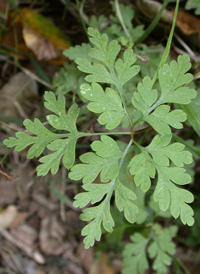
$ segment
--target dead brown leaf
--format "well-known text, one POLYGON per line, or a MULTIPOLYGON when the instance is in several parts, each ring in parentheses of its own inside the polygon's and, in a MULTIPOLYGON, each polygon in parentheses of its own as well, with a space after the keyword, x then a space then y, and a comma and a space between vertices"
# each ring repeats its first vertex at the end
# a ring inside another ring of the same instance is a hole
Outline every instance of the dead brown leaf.
POLYGON ((13 229, 19 226, 19 224, 20 224, 28 217, 28 213, 26 212, 18 212, 17 215, 13 221, 10 225, 9 228, 12 229, 13 229))
POLYGON ((12 222, 13 222, 17 215, 17 207, 13 205, 9 205, 4 211, 0 213, 0 229, 5 229, 9 227, 12 222))
MULTIPOLYGON (((176 23, 177 25, 181 30, 184 34, 189 35, 194 34, 192 33, 197 33, 198 35, 198 39, 200 42, 200 19, 199 19, 191 14, 187 12, 183 11, 178 11, 176 23)), ((174 14, 174 11, 171 12, 174 14)))
POLYGON ((34 52, 38 60, 45 60, 47 61, 58 57, 59 56, 59 52, 51 42, 43 36, 33 30, 29 28, 24 25, 23 30, 23 35, 26 46, 34 52))

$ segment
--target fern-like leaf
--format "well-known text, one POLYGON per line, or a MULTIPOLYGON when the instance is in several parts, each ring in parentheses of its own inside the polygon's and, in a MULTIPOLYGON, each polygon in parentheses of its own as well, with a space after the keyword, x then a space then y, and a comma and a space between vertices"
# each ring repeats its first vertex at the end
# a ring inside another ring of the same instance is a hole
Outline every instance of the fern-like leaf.
POLYGON ((136 75, 139 71, 139 66, 133 65, 137 59, 133 53, 132 49, 125 50, 123 60, 121 59, 116 60, 117 56, 119 53, 121 48, 117 41, 113 40, 108 44, 108 36, 105 34, 101 35, 98 31, 92 28, 88 28, 88 33, 90 36, 90 41, 96 47, 88 50, 88 55, 94 59, 98 61, 98 63, 91 64, 87 59, 82 59, 78 58, 76 61, 78 65, 79 70, 89 74, 85 79, 89 82, 99 82, 112 84, 120 88, 129 80, 136 75))
POLYGON ((143 235, 139 233, 134 233, 130 238, 133 243, 130 243, 126 245, 124 250, 123 253, 123 260, 122 264, 123 268, 122 273, 125 274, 131 274, 129 273, 136 274, 144 274, 147 269, 148 269, 149 265, 146 254, 146 247, 148 243, 149 239, 143 237, 143 235))
POLYGON ((114 140, 107 136, 101 136, 101 141, 94 141, 91 146, 96 153, 90 152, 81 155, 80 159, 84 164, 78 164, 72 167, 70 174, 69 172, 69 177, 74 180, 79 180, 83 178, 83 183, 86 184, 93 182, 100 172, 101 182, 107 182, 117 177, 119 173, 119 160, 122 155, 121 151, 114 140))
POLYGON ((141 189, 144 193, 145 192, 150 188, 151 184, 151 179, 149 178, 154 178, 155 176, 155 168, 151 160, 146 153, 142 153, 133 157, 129 164, 130 169, 130 173, 131 175, 135 175, 134 177, 134 181, 137 187, 141 185, 141 189))
POLYGON ((154 240, 150 245, 148 248, 148 252, 151 259, 155 259, 153 264, 153 268, 157 273, 158 274, 165 274, 167 270, 166 266, 170 265, 172 260, 171 256, 175 254, 175 245, 172 241, 172 238, 176 236, 177 231, 177 227, 176 226, 172 226, 168 228, 162 229, 159 224, 155 224, 154 227, 154 240))
POLYGON ((174 61, 175 60, 171 61, 170 65, 165 64, 159 71, 158 76, 161 89, 161 94, 158 99, 158 91, 155 89, 153 89, 153 83, 151 79, 147 76, 143 79, 143 82, 138 84, 138 91, 133 94, 132 101, 133 106, 142 113, 141 119, 145 121, 151 125, 158 133, 163 134, 170 134, 171 130, 169 126, 179 129, 183 127, 181 122, 184 122, 187 118, 186 114, 181 110, 174 110, 170 112, 170 107, 167 105, 162 105, 165 103, 174 103, 187 104, 191 102, 191 99, 195 98, 196 94, 195 90, 188 87, 183 87, 184 84, 187 84, 192 81, 193 77, 190 73, 185 73, 190 69, 191 65, 188 55, 178 56, 178 62, 174 61))
POLYGON ((16 133, 16 138, 11 137, 3 143, 9 147, 16 146, 16 150, 20 151, 27 147, 27 146, 31 145, 33 146, 29 149, 27 157, 31 158, 40 156, 46 147, 51 151, 55 151, 55 152, 42 157, 39 160, 42 164, 37 167, 38 175, 45 175, 51 170, 52 174, 55 174, 58 170, 61 159, 63 156, 63 162, 64 166, 68 169, 74 164, 75 158, 75 147, 77 139, 83 135, 76 130, 76 120, 78 116, 79 112, 78 108, 76 104, 72 105, 68 111, 68 114, 66 114, 65 105, 65 100, 64 96, 60 95, 57 100, 54 92, 46 92, 45 95, 46 102, 44 103, 46 108, 55 113, 56 115, 51 114, 46 117, 49 124, 57 130, 63 130, 69 132, 65 134, 60 134, 54 133, 49 130, 37 119, 34 120, 34 122, 28 119, 23 122, 27 130, 35 136, 31 136, 22 132, 16 133))
POLYGON ((109 88, 106 89, 105 93, 100 85, 96 83, 93 83, 92 86, 85 84, 81 85, 81 93, 84 98, 90 101, 92 101, 88 104, 87 108, 91 111, 95 113, 101 113, 101 114, 98 119, 98 121, 101 125, 105 125, 107 129, 111 129, 110 130, 115 128, 120 124, 122 119, 125 114, 125 112, 122 106, 122 102, 120 97, 118 94, 118 92, 113 89, 109 88))

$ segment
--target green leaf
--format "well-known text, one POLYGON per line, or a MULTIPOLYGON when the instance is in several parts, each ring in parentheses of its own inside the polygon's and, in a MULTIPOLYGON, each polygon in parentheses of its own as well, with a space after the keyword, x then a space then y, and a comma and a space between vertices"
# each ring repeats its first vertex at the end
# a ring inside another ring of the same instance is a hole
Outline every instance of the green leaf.
POLYGON ((115 85, 116 83, 112 76, 112 75, 102 64, 96 63, 95 62, 92 66, 91 63, 86 59, 82 59, 78 58, 76 61, 76 62, 78 65, 78 69, 90 75, 86 76, 85 79, 86 81, 91 82, 98 82, 111 84, 115 85))
POLYGON ((36 136, 31 136, 23 132, 20 132, 16 133, 16 138, 12 137, 3 141, 3 143, 8 147, 12 147, 16 146, 16 151, 20 151, 26 148, 27 146, 32 145, 32 146, 28 151, 27 158, 32 159, 32 158, 40 156, 48 144, 52 141, 56 139, 57 139, 57 134, 53 133, 46 128, 44 126, 37 118, 35 118, 33 123, 31 120, 27 119, 23 123, 27 130, 36 136))
MULTIPOLYGON (((112 182, 104 186, 109 188, 110 190, 105 199, 97 206, 88 208, 83 210, 83 212, 80 217, 82 221, 92 221, 84 227, 82 231, 82 235, 85 236, 84 240, 84 244, 86 249, 94 245, 95 240, 99 241, 101 237, 102 232, 101 225, 102 224, 105 230, 109 232, 113 231, 114 222, 110 212, 110 200, 113 189, 111 186, 112 182)), ((83 186, 87 188, 87 185, 83 186)), ((88 185, 89 188, 92 185, 88 185)))
POLYGON ((195 90, 188 87, 181 87, 185 84, 187 84, 193 80, 193 78, 192 74, 188 73, 186 73, 191 67, 190 59, 188 55, 179 55, 178 58, 177 62, 174 60, 170 62, 170 65, 166 64, 162 67, 160 69, 158 73, 159 81, 161 88, 161 96, 159 99, 160 102, 165 103, 174 103, 187 104, 191 102, 191 99, 195 98, 196 94, 195 90))
POLYGON ((132 49, 126 49, 124 53, 123 60, 119 58, 116 62, 115 64, 115 68, 117 72, 119 81, 122 86, 129 80, 135 76, 136 75, 137 75, 140 69, 138 65, 133 66, 136 60, 136 56, 133 53, 132 49))
POLYGON ((88 192, 80 193, 75 196, 74 206, 82 208, 86 206, 90 201, 92 205, 93 204, 100 202, 100 204, 91 208, 84 209, 80 217, 84 221, 92 221, 82 229, 82 235, 86 236, 84 240, 85 248, 89 248, 89 247, 94 245, 95 240, 99 241, 101 237, 102 232, 101 223, 105 230, 109 232, 113 232, 114 222, 110 212, 110 200, 112 196, 114 189, 115 191, 115 199, 116 205, 119 211, 124 211, 125 218, 130 222, 134 222, 136 218, 135 213, 138 212, 137 208, 131 201, 136 199, 135 194, 122 185, 116 178, 109 183, 105 184, 87 184, 82 187, 88 192))
POLYGON ((148 156, 144 153, 142 151, 142 153, 133 157, 129 164, 130 169, 130 173, 131 175, 135 175, 134 177, 134 181, 136 185, 137 186, 141 185, 141 189, 144 193, 145 192, 149 189, 151 185, 151 181, 150 178, 154 178, 155 176, 155 168, 148 156))
POLYGON ((92 86, 91 86, 87 84, 83 84, 81 87, 81 93, 84 98, 92 102, 87 105, 87 108, 91 111, 95 113, 101 113, 101 114, 98 119, 98 121, 101 125, 105 125, 106 128, 111 130, 115 128, 120 124, 122 119, 125 114, 125 112, 122 106, 122 102, 120 97, 117 92, 113 89, 109 88, 107 88, 105 92, 104 92, 102 88, 99 84, 93 82, 92 86))
POLYGON ((65 50, 63 53, 63 55, 71 60, 76 60, 78 58, 85 58, 89 60, 90 61, 92 61, 92 57, 91 59, 88 55, 88 50, 91 49, 91 45, 90 44, 82 43, 81 45, 77 45, 73 47, 69 47, 71 48, 65 50))
POLYGON ((138 213, 139 212, 137 206, 134 205, 132 201, 136 199, 138 199, 137 198, 134 192, 133 192, 122 184, 119 180, 118 180, 115 187, 115 201, 116 205, 120 212, 123 211, 124 211, 124 215, 127 221, 131 223, 134 223, 136 220, 136 213, 138 213))
POLYGON ((141 153, 133 157, 129 164, 131 174, 134 175, 134 181, 137 186, 141 185, 141 190, 145 192, 150 188, 151 182, 150 178, 155 178, 155 171, 157 171, 158 178, 156 187, 154 193, 154 201, 158 202, 160 210, 165 211, 169 208, 173 217, 176 218, 180 217, 182 222, 191 226, 193 223, 193 211, 189 205, 187 204, 193 202, 193 195, 187 190, 179 188, 177 185, 184 185, 191 182, 191 178, 189 174, 187 174, 185 169, 183 168, 184 164, 190 164, 192 161, 192 156, 190 152, 183 150, 185 146, 179 143, 169 144, 171 140, 171 135, 165 136, 161 136, 157 135, 152 141, 150 145, 145 148, 143 148, 141 153), (176 167, 170 166, 170 160, 176 167))
POLYGON ((144 274, 147 269, 148 269, 149 265, 146 254, 146 247, 149 240, 149 239, 144 238, 142 234, 138 233, 134 233, 130 238, 133 243, 130 243, 126 245, 124 250, 123 253, 123 260, 122 264, 123 268, 122 273, 125 274, 144 274))
POLYGON ((154 240, 150 245, 148 248, 148 252, 151 259, 155 259, 153 265, 153 269, 159 274, 165 274, 167 270, 166 266, 170 265, 172 261, 171 256, 175 254, 175 245, 172 241, 172 238, 175 237, 177 231, 177 227, 176 226, 172 226, 168 228, 166 228, 162 230, 160 226, 161 225, 155 224, 154 227, 155 232, 154 236, 154 240))
POLYGON ((190 174, 187 174, 183 168, 175 167, 165 167, 157 166, 158 178, 157 184, 154 193, 154 201, 159 202, 159 206, 162 211, 166 210, 170 207, 171 213, 174 218, 178 218, 179 216, 183 224, 188 224, 189 226, 193 225, 194 221, 193 217, 193 209, 187 204, 193 202, 194 199, 192 193, 184 189, 177 187, 177 185, 183 185, 188 184, 191 180, 190 174))
POLYGON ((105 196, 104 200, 100 204, 96 206, 84 209, 80 217, 84 221, 92 221, 82 229, 82 236, 86 236, 84 240, 85 248, 89 248, 89 247, 94 245, 95 240, 99 241, 101 237, 102 232, 101 225, 102 224, 105 230, 112 233, 114 222, 110 212, 110 201, 115 185, 116 179, 115 179, 109 183, 105 184, 87 184, 82 187, 88 192, 80 193, 75 196, 75 200, 74 205, 76 207, 85 207, 90 201, 92 205, 93 204, 100 202, 103 198, 105 196))
POLYGON ((51 151, 55 151, 55 152, 48 155, 44 156, 38 160, 43 164, 39 165, 36 170, 37 170, 38 176, 44 176, 51 170, 52 175, 56 174, 59 168, 60 163, 62 156, 63 158, 63 164, 65 168, 69 169, 74 164, 75 158, 75 149, 78 136, 71 135, 69 138, 62 140, 63 139, 58 139, 54 141, 47 145, 47 148, 51 151))
POLYGON ((94 141, 91 146, 96 153, 90 152, 84 154, 79 158, 84 164, 78 164, 72 167, 71 171, 69 174, 70 179, 75 180, 79 180, 83 178, 83 184, 89 184, 95 180, 100 172, 100 176, 101 182, 107 182, 117 177, 119 173, 119 168, 118 164, 121 157, 122 153, 116 143, 111 137, 105 136, 101 136, 101 141, 94 141))
POLYGON ((200 157, 200 149, 196 146, 194 144, 194 140, 190 139, 188 140, 184 140, 178 136, 177 136, 174 134, 172 134, 172 138, 176 141, 180 142, 180 143, 184 144, 188 151, 190 151, 192 153, 193 157, 200 157))
POLYGON ((137 59, 133 53, 132 49, 125 50, 124 54, 123 59, 116 59, 119 53, 121 48, 117 41, 113 40, 108 44, 108 36, 105 34, 100 35, 100 33, 92 28, 88 28, 88 33, 91 37, 90 39, 91 43, 97 47, 89 49, 89 56, 98 61, 98 63, 91 64, 87 59, 81 59, 79 58, 75 61, 78 65, 79 70, 89 74, 85 79, 89 82, 99 82, 112 84, 120 88, 129 80, 136 75, 139 71, 139 66, 133 65, 137 59))
POLYGON ((75 103, 70 107, 68 111, 68 115, 66 114, 65 105, 65 97, 61 95, 60 95, 56 101, 56 95, 52 92, 45 92, 45 94, 44 98, 48 101, 44 103, 45 107, 56 114, 57 115, 49 115, 46 117, 49 124, 53 127, 58 130, 65 130, 75 134, 78 132, 76 128, 76 122, 79 112, 78 107, 75 103))
POLYGON ((97 17, 94 15, 92 15, 89 19, 88 23, 89 27, 91 27, 95 29, 101 27, 102 24, 105 23, 108 19, 103 15, 99 15, 101 16, 97 17))
POLYGON ((145 78, 144 76, 142 83, 139 83, 137 87, 138 91, 139 92, 134 92, 132 99, 132 103, 135 108, 139 110, 144 114, 142 115, 146 115, 146 114, 150 108, 155 102, 157 100, 158 94, 157 90, 155 89, 152 90, 153 84, 151 79, 147 76, 145 78))
POLYGON ((174 61, 174 60, 170 62, 170 65, 165 64, 164 66, 159 69, 158 74, 159 81, 161 89, 161 95, 157 99, 158 93, 155 89, 152 90, 154 82, 148 77, 143 78, 143 83, 138 83, 138 92, 133 93, 132 104, 136 109, 141 111, 143 115, 140 119, 150 124, 158 133, 163 134, 170 134, 171 132, 169 125, 175 128, 179 129, 183 127, 181 122, 185 121, 187 117, 182 110, 174 110, 170 112, 170 106, 161 104, 168 103, 174 103, 187 104, 191 102, 191 99, 195 98, 196 94, 195 90, 188 87, 182 87, 182 85, 186 84, 192 81, 193 78, 191 74, 187 73, 191 66, 189 58, 186 54, 178 57, 178 62, 174 61))
MULTIPOLYGON (((132 146, 129 151, 124 160, 122 166, 120 170, 119 179, 122 184, 132 192, 135 193, 135 194, 137 198, 138 199, 134 200, 134 204, 138 209, 139 211, 136 216, 136 222, 137 224, 141 224, 145 221, 148 214, 145 205, 145 196, 144 192, 140 191, 142 190, 134 184, 133 185, 134 177, 129 173, 128 169, 128 165, 132 158, 132 154, 136 153, 135 152, 135 148, 136 147, 132 146)), ((118 143, 118 144, 121 150, 125 150, 127 148, 126 147, 125 143, 119 142, 118 143)))
POLYGON ((188 10, 193 9, 195 9, 195 13, 196 15, 200 15, 200 4, 199 0, 187 0, 186 6, 184 7, 188 10))
POLYGON ((162 166, 169 166, 170 164, 169 160, 171 160, 174 164, 175 165, 179 167, 183 167, 185 165, 183 164, 188 164, 192 163, 193 159, 192 158, 192 154, 188 151, 184 151, 185 146, 182 144, 177 142, 170 145, 169 144, 171 141, 172 135, 166 135, 164 136, 160 135, 156 135, 149 146, 146 147, 148 151, 152 156, 155 163, 162 166))
POLYGON ((166 218, 170 218, 171 217, 171 213, 169 207, 166 211, 162 211, 160 208, 158 203, 154 201, 153 196, 152 194, 150 198, 149 206, 153 211, 153 213, 156 217, 159 216, 166 218))
POLYGON ((79 87, 84 81, 83 73, 78 70, 77 67, 74 66, 74 64, 64 64, 64 68, 63 68, 58 72, 57 72, 53 78, 53 87, 56 88, 56 95, 65 94, 73 90, 79 90, 79 87))
POLYGON ((163 134, 170 134, 171 132, 169 125, 177 129, 179 129, 183 128, 183 126, 181 122, 183 122, 187 119, 187 115, 181 110, 174 110, 170 112, 170 106, 166 105, 162 105, 162 106, 157 107, 153 113, 148 116, 144 120, 154 128, 158 133, 163 134))
POLYGON ((121 48, 117 41, 116 40, 112 40, 108 45, 108 36, 105 34, 100 35, 99 31, 90 27, 88 29, 88 35, 89 33, 91 43, 97 47, 95 48, 90 49, 89 54, 89 56, 99 61, 100 61, 109 69, 114 67, 114 64, 117 56, 121 48))
POLYGON ((57 115, 47 115, 47 120, 51 126, 58 130, 64 130, 70 133, 60 134, 54 133, 49 130, 37 119, 35 119, 34 122, 25 119, 24 124, 29 132, 36 136, 31 136, 22 132, 16 133, 17 138, 11 137, 3 142, 9 147, 16 146, 16 150, 20 151, 27 147, 27 146, 31 145, 33 146, 29 149, 27 157, 31 158, 40 156, 46 147, 51 151, 55 151, 55 152, 42 157, 39 160, 42 164, 37 167, 38 176, 45 175, 51 170, 52 174, 55 174, 58 170, 62 156, 64 165, 68 170, 74 164, 75 158, 75 147, 77 139, 83 135, 77 131, 76 126, 76 120, 78 116, 79 112, 77 105, 73 104, 69 109, 67 115, 65 108, 65 99, 63 95, 59 95, 57 99, 53 92, 45 92, 45 96, 46 101, 44 104, 47 109, 55 113, 57 115))

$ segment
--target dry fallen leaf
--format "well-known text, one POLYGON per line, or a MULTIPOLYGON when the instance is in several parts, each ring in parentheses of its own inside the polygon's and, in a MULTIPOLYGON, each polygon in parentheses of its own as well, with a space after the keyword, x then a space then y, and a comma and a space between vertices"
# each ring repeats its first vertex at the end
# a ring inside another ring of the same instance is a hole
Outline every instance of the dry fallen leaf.
MULTIPOLYGON (((152 19, 154 19, 156 15, 157 15, 160 10, 162 6, 162 4, 156 1, 150 0, 137 0, 136 4, 143 14, 148 17, 152 19)), ((171 13, 166 9, 164 9, 164 11, 162 13, 161 18, 160 18, 163 22, 171 24, 173 21, 173 17, 171 13)))
POLYGON ((59 56, 59 52, 55 47, 48 39, 31 29, 25 26, 23 28, 23 36, 26 44, 28 48, 32 50, 35 54, 36 55, 38 60, 45 60, 47 61, 58 57, 59 56))
POLYGON ((63 50, 68 48, 72 45, 69 40, 63 32, 58 28, 49 20, 41 14, 36 12, 31 9, 26 8, 22 9, 18 9, 17 13, 15 12, 10 12, 8 17, 7 24, 7 31, 4 35, 0 40, 1 43, 14 49, 9 51, 11 55, 16 55, 16 36, 17 40, 18 58, 24 59, 27 58, 27 54, 29 55, 34 53, 38 60, 51 60, 51 62, 58 64, 62 64, 66 60, 63 54, 62 55, 63 50))
MULTIPOLYGON (((198 39, 200 42, 200 19, 199 19, 195 16, 187 12, 182 11, 178 11, 176 22, 177 26, 179 27, 184 34, 189 35, 193 34, 194 33, 198 33, 198 39)), ((172 11, 172 14, 174 14, 174 11, 172 11)))
POLYGON ((0 213, 0 229, 5 229, 9 227, 12 222, 13 222, 17 215, 17 207, 13 205, 9 205, 4 211, 0 213))

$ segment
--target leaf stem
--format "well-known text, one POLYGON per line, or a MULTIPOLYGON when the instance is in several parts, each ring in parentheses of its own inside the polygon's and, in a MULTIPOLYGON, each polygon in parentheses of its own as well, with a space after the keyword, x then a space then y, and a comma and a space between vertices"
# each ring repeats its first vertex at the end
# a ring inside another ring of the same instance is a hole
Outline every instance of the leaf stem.
POLYGON ((118 18, 125 33, 128 38, 130 37, 130 35, 124 23, 121 13, 118 0, 115 0, 116 14, 118 18))
POLYGON ((123 105, 127 116, 131 127, 132 127, 132 122, 129 114, 126 107, 126 103, 123 96, 123 90, 121 86, 122 85, 118 85, 117 87, 121 98, 122 102, 123 105))
POLYGON ((131 139, 128 144, 122 156, 121 160, 119 164, 119 171, 121 169, 123 162, 131 146, 133 142, 133 140, 131 139))
POLYGON ((159 12, 156 16, 152 22, 142 35, 139 37, 135 43, 135 45, 141 44, 144 39, 146 39, 156 26, 157 25, 159 21, 163 11, 166 7, 168 4, 170 0, 165 0, 159 12))
POLYGON ((173 36, 176 23, 176 20, 178 12, 179 4, 179 0, 177 0, 177 1, 174 14, 173 22, 169 37, 167 43, 166 48, 162 57, 161 62, 160 62, 155 74, 152 81, 153 82, 152 87, 153 85, 157 79, 159 69, 164 65, 168 57, 170 50, 172 40, 173 36))

